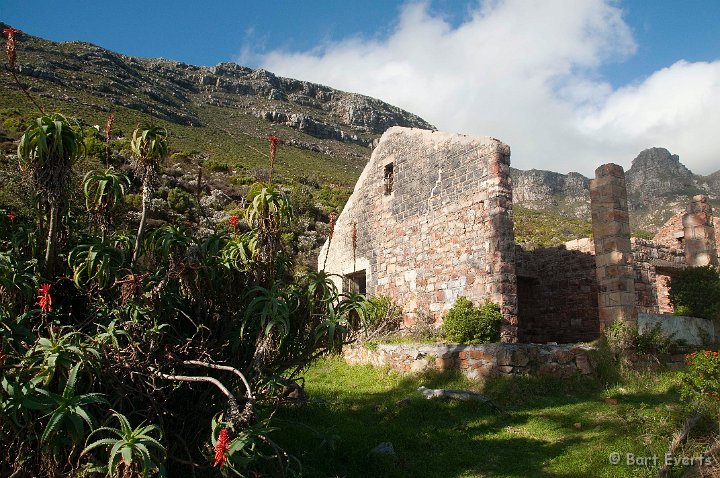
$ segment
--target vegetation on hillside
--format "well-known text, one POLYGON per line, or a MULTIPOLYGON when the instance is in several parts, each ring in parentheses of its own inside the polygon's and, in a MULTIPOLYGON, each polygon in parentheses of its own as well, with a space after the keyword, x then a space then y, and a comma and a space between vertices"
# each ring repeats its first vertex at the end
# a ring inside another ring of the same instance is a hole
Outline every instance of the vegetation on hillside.
MULTIPOLYGON (((272 182, 278 138, 270 137, 270 170, 265 181, 255 181, 253 198, 238 206, 228 220, 203 221, 202 226, 150 223, 147 216, 154 200, 159 168, 170 151, 167 130, 156 124, 134 130, 131 141, 112 142, 113 117, 108 119, 104 138, 83 122, 41 110, 38 118, 29 122, 15 112, 5 112, 15 128, 26 127, 19 141, 18 162, 7 161, 2 168, 24 188, 0 206, 0 365, 3 370, 0 393, 0 441, 9 459, 0 464, 2 475, 65 476, 230 476, 298 474, 301 465, 272 439, 272 411, 282 399, 300 399, 304 393, 296 378, 311 362, 351 341, 367 301, 360 295, 340 295, 326 273, 296 272, 286 238, 296 223, 290 190, 272 182), (142 184, 138 234, 131 233, 132 222, 121 216, 131 179, 137 189, 142 184), (129 167, 126 154, 131 151, 135 158, 134 169, 129 167)), ((166 199, 203 215, 199 186, 194 194, 175 188, 166 199)))
POLYGON ((550 247, 556 246, 571 240, 592 236, 592 225, 590 221, 563 216, 553 213, 533 210, 517 205, 513 205, 513 214, 516 242, 527 246, 550 247))

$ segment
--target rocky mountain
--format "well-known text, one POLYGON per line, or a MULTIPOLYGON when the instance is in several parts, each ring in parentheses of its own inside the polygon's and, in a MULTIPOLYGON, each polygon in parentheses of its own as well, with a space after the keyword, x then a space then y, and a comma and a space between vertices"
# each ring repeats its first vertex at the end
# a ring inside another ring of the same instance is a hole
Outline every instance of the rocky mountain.
MULTIPOLYGON (((171 60, 136 58, 119 54, 85 42, 56 43, 19 32, 17 36, 17 62, 20 79, 46 108, 76 115, 102 128, 110 112, 115 112, 114 134, 119 137, 151 118, 164 124, 172 133, 171 146, 178 160, 167 167, 180 188, 192 192, 198 166, 202 163, 210 190, 234 199, 240 197, 266 164, 267 135, 280 135, 284 147, 276 165, 280 177, 305 184, 314 184, 343 192, 339 196, 318 190, 317 195, 330 203, 340 205, 369 159, 372 144, 387 128, 396 125, 431 129, 435 128, 420 117, 376 99, 307 82, 280 77, 261 69, 254 70, 229 62, 210 67, 195 66, 171 60)), ((651 148, 640 153, 627 173, 631 220, 635 230, 655 231, 674 213, 684 208, 690 196, 701 192, 719 202, 720 171, 708 176, 695 175, 681 163, 679 157, 662 148, 651 148)), ((539 170, 524 171, 512 169, 515 203, 529 209, 581 220, 589 219, 589 179, 578 173, 562 174, 539 170)), ((0 74, 0 147, 9 151, 24 126, 22 120, 38 114, 8 74, 0 74)), ((0 30, 8 27, 0 21, 0 30)))
MULTIPOLYGON (((280 77, 261 69, 254 70, 232 63, 222 63, 211 67, 195 66, 171 60, 136 58, 115 53, 92 44, 81 42, 56 43, 22 33, 17 34, 17 63, 20 78, 29 84, 31 90, 47 103, 62 106, 64 110, 83 109, 83 117, 87 116, 86 110, 107 116, 107 112, 127 110, 180 126, 215 128, 214 119, 207 116, 231 115, 257 119, 257 127, 243 133, 262 138, 275 127, 288 128, 300 133, 287 141, 291 146, 319 153, 354 157, 365 156, 356 149, 341 146, 356 145, 366 149, 388 128, 395 125, 430 129, 435 128, 418 116, 370 97, 341 91, 322 85, 280 77)), ((4 74, 0 76, 0 108, 17 107, 19 95, 10 75, 4 74)), ((0 21, 0 30, 9 26, 0 21)))
MULTIPOLYGON (((720 200, 720 171, 708 176, 696 175, 681 163, 678 155, 674 155, 666 149, 656 147, 644 150, 634 159, 631 166, 626 172, 628 192, 628 203, 633 229, 650 232, 654 232, 675 213, 684 209, 692 196, 698 194, 705 194, 716 203, 720 200)), ((589 179, 577 173, 572 172, 566 175, 548 171, 535 170, 525 171, 513 169, 514 202, 530 209, 553 212, 572 217, 590 219, 589 179)))

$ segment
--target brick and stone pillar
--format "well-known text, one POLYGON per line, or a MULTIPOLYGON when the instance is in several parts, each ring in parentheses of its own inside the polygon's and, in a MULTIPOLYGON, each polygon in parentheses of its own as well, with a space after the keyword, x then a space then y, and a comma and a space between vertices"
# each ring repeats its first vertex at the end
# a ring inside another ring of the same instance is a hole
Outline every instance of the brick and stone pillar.
POLYGON ((596 273, 598 284, 598 306, 600 326, 601 331, 614 321, 637 322, 636 300, 634 283, 635 275, 632 262, 633 258, 632 254, 625 174, 621 166, 611 163, 598 167, 595 172, 595 179, 590 182, 592 225, 596 255, 596 273))
POLYGON ((712 208, 705 195, 698 195, 693 197, 692 201, 688 206, 685 213, 682 218, 686 264, 692 266, 718 265, 718 260, 715 238, 715 232, 713 220, 712 208))

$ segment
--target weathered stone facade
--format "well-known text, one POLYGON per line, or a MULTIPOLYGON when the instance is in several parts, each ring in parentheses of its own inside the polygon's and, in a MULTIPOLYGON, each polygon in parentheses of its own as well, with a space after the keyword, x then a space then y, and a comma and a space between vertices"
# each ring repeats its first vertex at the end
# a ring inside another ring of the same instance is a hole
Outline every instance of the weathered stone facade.
POLYGON ((625 176, 622 167, 609 163, 598 168, 590 187, 594 239, 577 240, 560 247, 524 250, 514 244, 509 148, 494 138, 473 138, 461 135, 395 127, 382 136, 319 258, 319 268, 333 274, 340 290, 391 296, 403 309, 405 326, 413 326, 418 314, 430 314, 437 320, 463 295, 477 304, 488 298, 501 306, 504 321, 501 334, 503 342, 568 343, 594 340, 605 326, 616 320, 636 322, 638 314, 671 313, 667 282, 672 275, 688 265, 717 264, 716 239, 712 209, 702 195, 695 198, 683 216, 671 220, 662 233, 673 238, 653 241, 630 237, 625 176))
POLYGON ((476 138, 432 131, 395 127, 389 129, 382 137, 335 226, 333 237, 320 252, 319 268, 344 277, 346 284, 337 284, 344 290, 356 288, 372 295, 389 295, 403 306, 407 324, 412 324, 417 313, 430 312, 438 318, 451 307, 459 296, 466 296, 477 303, 489 298, 501 306, 503 315, 502 340, 515 341, 517 337, 517 318, 515 256, 508 146, 493 138, 476 138))

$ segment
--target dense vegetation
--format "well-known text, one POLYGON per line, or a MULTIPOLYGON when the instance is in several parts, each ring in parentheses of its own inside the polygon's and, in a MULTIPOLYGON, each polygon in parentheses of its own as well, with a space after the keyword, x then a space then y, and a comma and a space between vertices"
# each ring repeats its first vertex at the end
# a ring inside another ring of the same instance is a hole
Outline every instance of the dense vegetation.
POLYGON ((674 307, 676 315, 684 315, 709 319, 720 319, 720 270, 712 266, 686 268, 673 275, 669 283, 670 290, 669 295, 670 300, 674 307))
MULTIPOLYGON (((267 183, 259 183, 241 218, 234 216, 224 223, 208 222, 203 230, 168 224, 149 229, 147 219, 160 166, 169 153, 166 130, 153 125, 136 129, 131 143, 133 178, 142 184, 141 214, 136 235, 117 217, 131 179, 111 164, 110 147, 106 151, 107 167, 85 173, 81 188, 73 167, 88 151, 83 124, 58 114, 42 115, 23 133, 18 150, 20 170, 28 181, 31 207, 17 213, 6 207, 0 216, 0 311, 3 375, 0 396, 0 441, 11 459, 0 466, 3 475, 18 471, 41 476, 87 476, 99 472, 112 476, 160 475, 179 476, 258 472, 279 477, 299 471, 299 464, 271 439, 270 410, 278 400, 303 394, 295 379, 308 364, 352 339, 366 301, 360 296, 340 296, 324 272, 294 275, 290 251, 283 240, 296 216, 287 192, 272 184, 272 168, 267 183), (84 194, 85 214, 80 214, 73 200, 84 194)), ((270 138, 270 159, 274 163, 278 139, 270 138)), ((110 142, 110 120, 105 134, 110 142)))
POLYGON ((513 214, 516 242, 532 247, 553 247, 571 240, 592 236, 592 225, 590 221, 572 218, 555 213, 532 210, 518 205, 513 205, 513 214))

